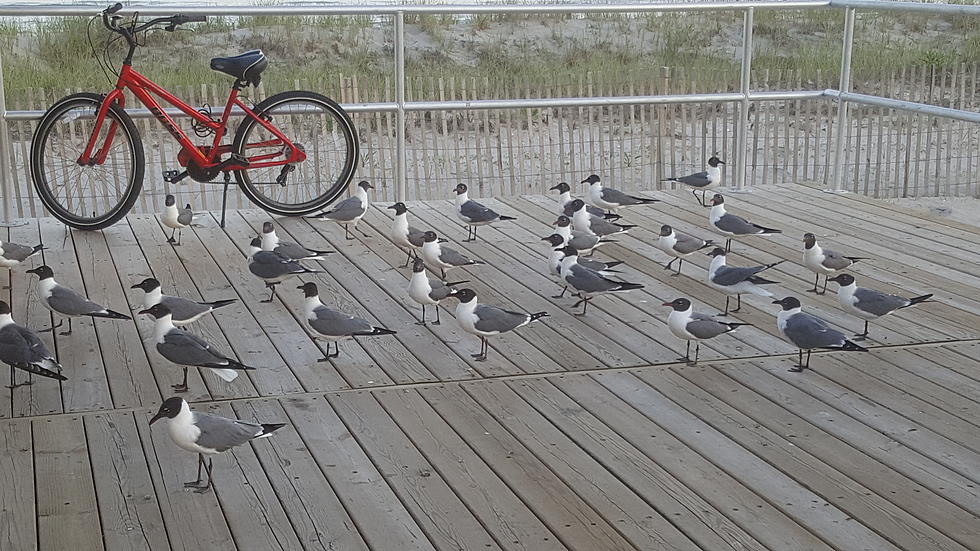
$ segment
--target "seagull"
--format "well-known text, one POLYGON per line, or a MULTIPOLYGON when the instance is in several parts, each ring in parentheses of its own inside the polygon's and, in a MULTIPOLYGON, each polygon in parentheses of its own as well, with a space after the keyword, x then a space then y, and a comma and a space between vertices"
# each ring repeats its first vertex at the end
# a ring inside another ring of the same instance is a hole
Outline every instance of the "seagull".
POLYGON ((178 239, 174 239, 175 234, 191 224, 195 216, 189 203, 183 209, 179 209, 176 205, 176 200, 174 195, 168 194, 165 199, 165 207, 161 217, 162 223, 167 227, 172 229, 172 233, 167 242, 176 246, 180 245, 179 234, 177 235, 178 239))
POLYGON ((184 326, 193 322, 221 307, 237 302, 237 299, 228 299, 211 302, 198 302, 180 297, 163 295, 160 282, 153 277, 145 279, 139 283, 131 286, 131 289, 140 289, 144 291, 143 302, 143 308, 147 309, 157 304, 165 304, 172 314, 172 323, 176 326, 184 326))
POLYGON ((38 253, 45 248, 40 244, 33 247, 7 242, 0 241, 0 267, 11 268, 18 266, 30 257, 38 253))
POLYGON ((702 206, 706 206, 705 201, 706 191, 715 188, 721 183, 722 177, 720 166, 718 165, 726 163, 714 155, 708 161, 708 170, 677 178, 673 177, 667 178, 661 181, 668 182, 677 182, 688 186, 692 188, 692 193, 702 206), (696 190, 702 190, 702 195, 698 197, 696 190))
MULTIPOLYGON (((562 182, 549 189, 559 191, 558 207, 558 214, 571 218, 574 212, 571 206, 572 198, 570 192, 570 187, 566 182, 562 182)), ((587 212, 592 215, 604 218, 610 220, 616 220, 622 217, 620 215, 608 212, 603 209, 589 205, 587 208, 587 212)))
POLYGON ((418 249, 421 249, 424 243, 424 231, 414 227, 409 224, 407 214, 408 210, 406 206, 403 202, 398 202, 386 208, 396 211, 390 236, 394 244, 404 251, 407 251, 408 256, 406 262, 402 267, 407 267, 413 257, 418 258, 418 249))
POLYGON ((158 303, 146 309, 139 311, 140 315, 151 315, 155 320, 155 347, 159 354, 171 362, 184 368, 182 383, 171 386, 175 392, 184 392, 188 391, 187 380, 189 367, 209 368, 218 376, 229 383, 239 376, 237 370, 253 370, 257 368, 245 365, 212 348, 210 344, 203 339, 183 329, 179 329, 173 324, 171 311, 166 305, 158 303))
POLYGON ((271 303, 274 298, 276 285, 290 277, 305 274, 314 274, 323 273, 322 271, 308 268, 302 265, 298 261, 292 260, 274 251, 264 251, 261 247, 261 239, 257 237, 250 242, 250 252, 248 258, 248 268, 251 273, 264 281, 266 286, 271 292, 269 299, 260 301, 264 303, 271 303))
POLYGON ((598 272, 577 264, 578 253, 574 247, 566 246, 563 250, 564 256, 561 261, 561 275, 565 283, 576 291, 574 294, 581 299, 571 307, 574 308, 583 305, 582 313, 574 313, 578 316, 585 316, 590 299, 596 296, 611 293, 628 291, 643 288, 642 284, 631 283, 609 279, 598 272))
POLYGON ((444 282, 440 280, 432 280, 426 275, 424 261, 420 258, 415 258, 413 266, 413 273, 409 285, 409 296, 422 307, 422 318, 416 325, 426 325, 425 316, 425 305, 435 306, 437 315, 433 325, 440 325, 440 311, 438 307, 439 302, 447 298, 453 290, 453 286, 469 282, 465 280, 452 282, 444 282))
POLYGON ((472 260, 454 249, 447 247, 442 247, 439 242, 436 234, 432 231, 426 231, 424 234, 424 243, 422 249, 422 257, 426 265, 430 267, 438 267, 440 270, 440 278, 445 279, 446 270, 461 266, 467 266, 481 264, 486 264, 482 261, 476 260, 472 260))
MULTIPOLYGON (((561 294, 556 296, 552 296, 552 298, 562 298, 567 290, 567 285, 561 275, 561 261, 564 256, 563 249, 566 242, 562 236, 556 233, 542 239, 542 241, 547 241, 551 245, 551 249, 548 261, 548 265, 549 273, 556 278, 563 287, 561 294)), ((577 258, 577 264, 597 272, 604 276, 608 276, 619 272, 613 268, 623 263, 622 261, 615 261, 607 262, 589 259, 577 258)))
MULTIPOLYGON (((352 227, 356 230, 358 221, 362 218, 367 211, 369 204, 369 199, 367 190, 374 188, 368 181, 361 181, 357 185, 352 196, 342 201, 331 209, 308 218, 327 219, 332 220, 344 226, 345 230, 345 238, 349 240, 354 239, 350 231, 352 227)), ((367 237, 367 234, 362 230, 358 230, 363 236, 367 237)))
POLYGON ((840 274, 828 280, 838 283, 838 298, 845 311, 864 320, 864 329, 863 333, 855 335, 857 341, 867 339, 869 332, 869 321, 877 319, 894 311, 930 301, 934 294, 928 294, 911 298, 907 298, 871 289, 857 287, 855 278, 849 274, 840 274))
POLYGON ((488 343, 486 337, 496 335, 514 330, 549 315, 546 311, 531 314, 506 310, 491 306, 478 304, 476 292, 471 289, 466 288, 452 291, 449 295, 459 300, 456 310, 456 318, 463 330, 477 336, 481 339, 481 348, 480 353, 470 355, 477 361, 485 361, 488 353, 488 343))
POLYGON ((20 369, 43 377, 55 379, 61 381, 68 380, 65 376, 61 375, 62 367, 34 332, 27 328, 16 324, 12 319, 10 306, 5 301, 0 301, 0 361, 7 364, 10 368, 10 389, 32 384, 31 380, 20 384, 16 383, 15 369, 20 369))
POLYGON ((305 313, 308 325, 320 336, 316 337, 327 341, 327 354, 317 362, 324 362, 339 355, 339 340, 365 336, 370 337, 396 334, 396 331, 380 327, 372 326, 369 321, 326 307, 319 299, 317 284, 309 282, 297 287, 304 292, 306 298, 305 313), (330 354, 330 342, 335 343, 336 353, 330 354))
POLYGON ((204 454, 211 456, 256 439, 265 438, 275 431, 285 426, 286 423, 260 424, 222 417, 212 414, 192 411, 186 401, 178 397, 171 397, 163 402, 157 413, 149 421, 150 425, 163 418, 168 418, 168 433, 175 444, 185 450, 198 454, 198 463, 197 480, 185 483, 183 487, 194 488, 195 493, 202 493, 210 489, 212 480, 212 461, 210 457, 205 465, 204 454), (201 474, 202 466, 206 471, 208 479, 205 485, 201 486, 201 474))
POLYGON ((786 338, 799 348, 798 363, 789 371, 794 372, 800 372, 809 367, 809 363, 811 351, 816 348, 867 352, 868 350, 845 338, 844 334, 834 329, 830 328, 824 320, 810 314, 802 312, 800 303, 798 299, 790 296, 779 300, 775 300, 771 303, 781 305, 782 309, 777 316, 777 328, 786 338), (803 361, 803 350, 807 352, 805 365, 803 361))
POLYGON ((734 331, 737 327, 751 325, 747 323, 727 322, 717 320, 710 315, 694 312, 691 301, 686 298, 678 298, 670 302, 665 302, 662 306, 669 306, 673 308, 668 317, 667 324, 671 332, 677 337, 687 341, 686 353, 684 358, 678 358, 687 361, 689 365, 695 365, 698 361, 700 341, 710 339, 719 335, 734 331), (692 340, 696 342, 695 356, 692 362, 690 358, 690 345, 692 340))
POLYGON ((813 233, 805 233, 804 238, 803 265, 816 274, 813 290, 807 291, 821 295, 826 293, 827 288, 828 276, 846 269, 856 262, 868 259, 861 257, 847 257, 828 249, 824 249, 819 246, 813 233), (825 275, 825 281, 823 290, 818 292, 818 284, 820 275, 825 275))
POLYGON ((477 228, 482 225, 487 225, 497 221, 516 220, 516 218, 499 214, 493 210, 478 202, 468 199, 468 187, 464 184, 458 184, 454 189, 456 196, 456 209, 457 217, 468 225, 468 231, 467 238, 463 241, 476 241, 476 236, 477 228))
POLYGON ((616 240, 610 239, 605 239, 598 236, 590 231, 585 232, 573 230, 571 224, 570 218, 563 215, 558 217, 555 223, 555 232, 562 236, 567 245, 573 246, 581 253, 593 253, 594 249, 603 244, 617 242, 616 240))
POLYGON ((715 194, 712 199, 709 217, 710 224, 722 234, 728 236, 725 250, 730 252, 732 238, 750 235, 768 236, 775 233, 782 233, 781 230, 766 227, 751 223, 744 219, 738 216, 726 213, 724 205, 724 197, 720 194, 715 194))
POLYGON ((778 283, 756 275, 783 262, 782 260, 771 264, 749 267, 727 267, 726 262, 726 251, 719 247, 707 254, 713 257, 709 266, 708 277, 708 282, 710 286, 721 291, 726 294, 726 304, 723 316, 729 314, 729 303, 731 294, 737 296, 737 307, 730 312, 740 312, 741 304, 741 293, 749 293, 770 298, 773 294, 761 286, 778 283))
POLYGON ((313 250, 292 242, 282 241, 277 236, 274 224, 269 221, 263 223, 261 239, 261 248, 265 251, 272 251, 291 260, 324 260, 323 256, 330 254, 336 251, 324 250, 313 250))
POLYGON ((588 197, 592 205, 599 208, 608 209, 614 212, 621 207, 636 205, 651 204, 660 201, 655 199, 631 196, 612 188, 604 187, 603 186, 598 175, 593 174, 581 182, 589 184, 588 197))
MULTIPOLYGON (((72 331, 72 317, 85 316, 112 319, 123 319, 128 320, 132 317, 107 309, 93 302, 69 288, 55 283, 53 271, 49 266, 43 265, 26 272, 37 274, 39 278, 37 293, 43 305, 54 313, 60 314, 68 318, 68 330, 59 334, 65 336, 70 335, 72 331)), ((52 331, 63 325, 63 320, 59 320, 58 324, 40 332, 52 331)))
POLYGON ((625 233, 638 226, 630 225, 614 223, 602 218, 590 215, 586 210, 584 201, 580 199, 575 199, 570 204, 573 210, 572 223, 573 229, 580 232, 589 232, 601 237, 605 237, 625 233))
POLYGON ((683 259, 689 256, 698 250, 715 246, 711 240, 704 240, 690 235, 675 231, 670 225, 662 225, 658 240, 653 245, 674 258, 665 265, 665 270, 670 270, 672 265, 675 261, 679 262, 677 272, 671 275, 680 275, 683 262, 683 259))

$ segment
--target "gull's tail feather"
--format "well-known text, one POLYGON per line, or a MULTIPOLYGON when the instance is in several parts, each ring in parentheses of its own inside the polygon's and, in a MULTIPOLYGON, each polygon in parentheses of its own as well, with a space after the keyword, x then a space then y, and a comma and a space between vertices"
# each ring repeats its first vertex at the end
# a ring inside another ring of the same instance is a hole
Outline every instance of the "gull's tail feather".
POLYGON ((375 336, 392 335, 397 333, 397 331, 379 327, 372 327, 372 331, 369 332, 355 333, 354 336, 375 336))
POLYGON ((869 350, 849 340, 845 340, 841 350, 848 351, 855 351, 866 352, 869 350))
POLYGON ((67 380, 67 377, 66 377, 57 372, 61 370, 61 366, 49 358, 45 358, 41 363, 19 364, 14 367, 18 368, 36 375, 61 381, 67 380))
POLYGON ((121 313, 106 309, 105 311, 88 314, 92 317, 97 317, 111 319, 123 319, 127 320, 131 319, 131 317, 121 313))
POLYGON ((285 426, 285 423, 276 423, 272 424, 261 424, 262 432, 255 436, 255 438, 265 438, 271 435, 275 431, 285 426))
POLYGON ((233 369, 217 368, 211 368, 212 371, 218 376, 227 382, 231 382, 238 377, 238 372, 233 369))
POLYGON ((498 219, 502 221, 511 220, 515 220, 518 218, 509 216, 501 215, 498 219))
POLYGON ((549 313, 545 312, 536 312, 538 313, 534 313, 530 314, 530 317, 529 322, 531 322, 535 321, 544 317, 549 317, 550 315, 549 313))
POLYGON ((238 301, 238 299, 225 299, 216 301, 203 303, 209 306, 213 309, 217 309, 229 305, 238 301))

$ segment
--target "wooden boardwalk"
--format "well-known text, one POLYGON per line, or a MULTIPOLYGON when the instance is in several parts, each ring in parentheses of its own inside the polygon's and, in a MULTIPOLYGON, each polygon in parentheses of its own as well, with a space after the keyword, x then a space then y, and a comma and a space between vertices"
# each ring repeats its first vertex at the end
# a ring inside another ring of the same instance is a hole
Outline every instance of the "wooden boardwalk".
MULTIPOLYGON (((268 215, 255 211, 232 212, 225 230, 209 215, 174 248, 155 217, 135 216, 101 233, 68 233, 57 221, 41 219, 0 231, 3 241, 46 244, 43 259, 64 282, 117 311, 138 310, 142 294, 128 287, 151 274, 171 293, 210 300, 241 299, 190 328, 257 369, 229 384, 192 370, 190 400, 202 411, 290 425, 273 436, 215 458, 215 492, 194 495, 180 484, 194 477, 195 457, 174 446, 163 428, 146 425, 181 374, 152 348, 152 322, 81 321, 71 337, 43 334, 66 367, 68 378, 0 392, 0 549, 311 550, 517 549, 522 550, 957 550, 980 548, 980 229, 922 217, 864 197, 827 195, 806 187, 781 187, 728 197, 730 210, 787 233, 735 243, 732 265, 789 260, 771 271, 783 293, 800 296, 808 310, 853 333, 863 324, 839 310, 835 296, 804 293, 813 277, 800 263, 803 231, 813 231, 824 245, 871 259, 854 267, 860 285, 913 295, 935 292, 938 300, 873 323, 870 354, 818 353, 809 372, 789 373, 796 351, 777 335, 771 300, 748 296, 738 319, 755 325, 702 345, 701 366, 676 363, 685 346, 667 332, 664 301, 687 295, 703 312, 721 308, 724 297, 704 284, 708 256, 696 255, 678 278, 663 270, 664 255, 651 246, 663 222, 707 238, 706 213, 687 193, 658 193, 663 203, 626 212, 625 221, 641 226, 596 255, 626 261, 625 279, 646 284, 642 291, 596 299, 585 318, 571 316, 569 299, 550 299, 558 288, 545 273, 543 242, 555 217, 554 197, 509 198, 487 202, 519 220, 480 230, 481 241, 468 244, 448 200, 411 204, 413 224, 432 228, 487 264, 468 271, 479 300, 553 315, 513 334, 492 339, 488 362, 472 361, 479 341, 460 330, 446 309, 442 326, 417 326, 419 309, 407 296, 404 257, 387 239, 391 211, 372 208, 362 225, 369 237, 349 242, 332 222, 280 219, 280 235, 315 248, 335 248, 318 279, 324 301, 397 330, 398 335, 343 343, 340 358, 317 364, 323 353, 303 323, 301 292, 284 283, 271 304, 259 303, 268 293, 247 271, 243 250, 268 215)), ((39 329, 52 321, 33 296, 36 278, 20 269, 0 272, 16 321, 39 329)))

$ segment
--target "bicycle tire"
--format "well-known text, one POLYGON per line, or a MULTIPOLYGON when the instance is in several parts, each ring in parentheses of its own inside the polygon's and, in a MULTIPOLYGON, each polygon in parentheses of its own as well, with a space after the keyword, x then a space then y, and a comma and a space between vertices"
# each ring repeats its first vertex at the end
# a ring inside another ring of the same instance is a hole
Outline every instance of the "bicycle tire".
POLYGON ((45 154, 49 136, 55 123, 64 114, 73 108, 90 105, 97 109, 101 106, 104 96, 92 93, 77 93, 62 98, 50 107, 39 122, 31 143, 30 168, 31 179, 40 199, 48 211, 56 218, 70 227, 82 230, 96 230, 111 226, 122 218, 129 212, 142 190, 145 167, 145 159, 141 137, 131 118, 117 105, 111 104, 106 118, 118 121, 132 153, 132 167, 131 176, 120 199, 115 205, 102 215, 90 217, 77 215, 66 208, 56 196, 50 186, 44 170, 45 154))
MULTIPOLYGON (((276 94, 267 98, 258 104, 253 111, 260 117, 268 115, 277 107, 291 101, 305 101, 317 104, 330 115, 337 124, 337 130, 342 136, 346 151, 343 155, 343 164, 340 172, 327 189, 306 201, 295 203, 289 203, 272 200, 256 186, 249 174, 249 168, 235 171, 236 179, 244 194, 254 203, 268 212, 280 215, 291 216, 305 215, 319 210, 332 203, 342 194, 353 179, 359 156, 359 147, 356 130, 351 119, 341 106, 326 96, 311 91, 289 91, 276 94)), ((246 117, 237 129, 232 149, 234 153, 246 157, 247 138, 254 128, 261 128, 254 117, 246 117)), ((280 130, 288 135, 288 130, 280 127, 280 130)))

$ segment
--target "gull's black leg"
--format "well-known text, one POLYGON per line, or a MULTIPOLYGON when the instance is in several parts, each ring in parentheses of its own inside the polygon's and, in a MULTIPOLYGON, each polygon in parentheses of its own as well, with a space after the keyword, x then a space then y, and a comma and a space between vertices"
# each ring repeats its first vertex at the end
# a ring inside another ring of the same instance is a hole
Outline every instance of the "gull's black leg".
POLYGON ((812 352, 812 350, 807 350, 806 361, 805 366, 808 370, 810 361, 810 356, 812 352))
POLYGON ((411 262, 413 258, 413 250, 410 248, 408 251, 408 255, 405 264, 401 266, 403 268, 408 267, 411 262))
POLYGON ((828 279, 826 275, 825 274, 824 283, 824 284, 822 292, 818 294, 826 294, 828 282, 828 279))
POLYGON ((690 365, 696 365, 698 361, 699 355, 699 350, 700 344, 698 341, 696 344, 695 353, 695 357, 693 363, 690 365))
POLYGON ((811 289, 807 290, 807 292, 818 293, 819 274, 816 274, 814 285, 815 286, 811 289))
POLYGON ((686 352, 684 357, 678 358, 678 360, 686 361, 689 362, 690 360, 690 341, 687 341, 686 348, 686 352))
POLYGON ((168 239, 167 242, 170 243, 175 243, 176 241, 174 237, 176 232, 176 228, 173 228, 172 231, 171 235, 168 239))
POLYGON ((666 264, 664 268, 666 270, 670 270, 673 263, 677 260, 678 260, 678 257, 675 257, 666 264))
POLYGON ((188 389, 187 383, 188 371, 188 367, 183 367, 183 376, 182 383, 174 385, 172 385, 172 389, 176 392, 186 392, 188 389))
POLYGON ((867 340, 869 333, 869 321, 866 320, 864 323, 864 329, 863 333, 857 334, 855 335, 854 340, 867 340))
POLYGON ((202 468, 204 464, 203 454, 198 453, 198 464, 197 477, 195 481, 185 482, 183 487, 190 488, 195 488, 199 487, 201 480, 201 474, 202 468))
POLYGON ((739 312, 741 308, 741 294, 737 294, 737 306, 735 309, 731 310, 732 313, 739 312))
POLYGON ((725 307, 724 312, 719 315, 723 316, 727 316, 729 312, 729 310, 730 296, 726 296, 726 303, 725 307))
POLYGON ((730 252, 731 251, 731 247, 732 239, 730 238, 729 237, 726 241, 726 252, 730 252))
POLYGON ((369 236, 365 231, 360 228, 358 228, 356 223, 355 222, 354 226, 360 234, 364 237, 369 237, 369 236))
POLYGON ((440 314, 440 309, 438 304, 435 305, 436 316, 437 320, 433 322, 433 325, 441 325, 440 314))
POLYGON ((698 193, 697 195, 696 190, 692 190, 692 193, 701 206, 705 206, 703 200, 703 198, 698 196, 698 193))
MULTIPOLYGON (((334 342, 334 345, 335 351, 331 357, 339 357, 339 340, 334 342)), ((328 353, 329 351, 329 342, 328 344, 328 353)))
POLYGON ((682 274, 681 273, 683 263, 683 259, 679 258, 678 259, 678 268, 676 272, 670 275, 674 276, 678 276, 682 274))
POLYGON ((351 234, 349 225, 345 224, 344 226, 345 230, 345 239, 348 240, 352 240, 356 239, 351 234))
POLYGON ((13 389, 19 387, 25 386, 29 386, 33 384, 32 376, 30 373, 28 376, 28 380, 24 382, 19 384, 15 382, 16 378, 16 370, 11 364, 10 369, 10 385, 6 388, 13 389))
POLYGON ((552 298, 556 299, 563 298, 564 295, 567 290, 567 286, 566 284, 563 288, 562 292, 558 295, 555 295, 550 298, 552 298))
POLYGON ((583 303, 583 308, 581 313, 576 313, 573 315, 579 316, 583 316, 586 314, 588 305, 589 305, 590 300, 591 299, 587 297, 582 299, 579 302, 583 303))
POLYGON ((799 349, 798 354, 798 363, 789 369, 790 372, 802 372, 803 368, 804 368, 803 363, 803 349, 799 349))
POLYGON ((480 336, 481 344, 480 353, 470 355, 477 361, 485 361, 487 356, 487 351, 488 345, 485 337, 480 336))
MULTIPOLYGON (((422 310, 422 314, 421 321, 416 322, 416 325, 426 325, 425 316, 425 306, 423 303, 421 306, 422 310)), ((438 304, 436 307, 438 313, 438 304)))
POLYGON ((267 282, 266 287, 270 289, 270 295, 268 299, 260 301, 262 303, 270 303, 274 300, 276 283, 271 283, 267 282))
POLYGON ((53 325, 49 328, 43 329, 38 331, 39 333, 52 332, 63 325, 64 321, 62 318, 61 320, 59 320, 57 324, 53 325))
POLYGON ((194 491, 197 493, 203 493, 207 491, 211 488, 212 482, 212 473, 213 459, 209 458, 205 467, 206 472, 208 477, 206 484, 204 486, 196 488, 194 491))

